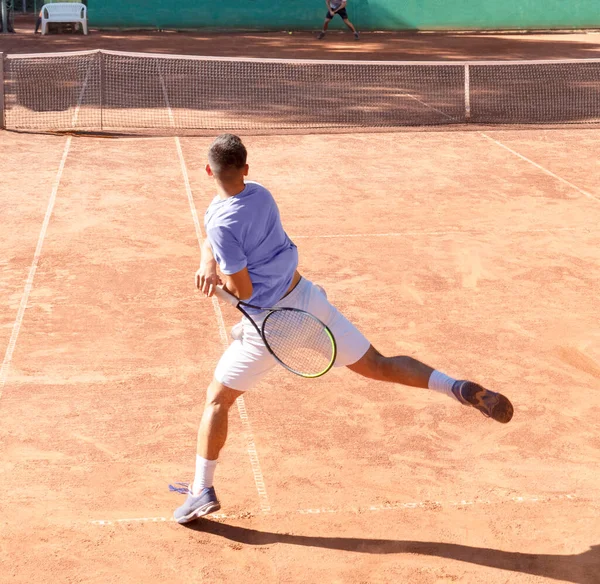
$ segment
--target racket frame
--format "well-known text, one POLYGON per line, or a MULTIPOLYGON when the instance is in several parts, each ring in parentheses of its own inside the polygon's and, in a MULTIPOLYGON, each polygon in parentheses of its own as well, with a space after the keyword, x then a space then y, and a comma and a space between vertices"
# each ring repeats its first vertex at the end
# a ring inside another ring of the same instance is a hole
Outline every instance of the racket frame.
POLYGON ((334 366, 337 355, 337 343, 333 334, 329 327, 314 315, 304 310, 292 307, 274 307, 266 308, 253 305, 240 300, 219 286, 216 286, 214 294, 221 300, 230 304, 238 310, 250 321, 261 338, 270 354, 286 369, 291 372, 304 378, 311 379, 317 378, 326 374, 334 366), (315 374, 308 374, 300 372, 294 369, 281 360, 273 350, 265 336, 264 332, 264 328, 270 316, 275 312, 290 311, 307 315, 318 322, 323 328, 329 337, 332 344, 332 356, 330 362, 326 368, 320 372, 315 374), (258 325, 244 307, 267 312, 260 327, 258 325))

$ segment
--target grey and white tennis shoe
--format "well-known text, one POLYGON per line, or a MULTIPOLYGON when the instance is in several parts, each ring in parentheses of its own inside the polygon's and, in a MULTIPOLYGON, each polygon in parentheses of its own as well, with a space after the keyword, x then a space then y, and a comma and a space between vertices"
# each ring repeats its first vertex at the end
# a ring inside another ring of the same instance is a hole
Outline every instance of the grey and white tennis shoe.
POLYGON ((195 496, 189 492, 184 504, 175 510, 173 517, 180 524, 184 524, 219 510, 221 507, 216 495, 214 487, 210 487, 203 489, 199 495, 195 496))

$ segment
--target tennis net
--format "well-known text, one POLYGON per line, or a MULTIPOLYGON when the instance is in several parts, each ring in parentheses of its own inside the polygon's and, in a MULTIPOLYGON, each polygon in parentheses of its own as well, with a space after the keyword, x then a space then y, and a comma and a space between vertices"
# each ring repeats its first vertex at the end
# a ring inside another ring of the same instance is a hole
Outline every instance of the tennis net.
POLYGON ((402 62, 291 60, 178 56, 96 50, 80 52, 41 54, 9 54, 2 57, 3 123, 6 129, 49 131, 140 131, 159 134, 191 130, 255 130, 385 128, 412 126, 441 126, 456 124, 600 123, 600 60, 451 62, 402 62))

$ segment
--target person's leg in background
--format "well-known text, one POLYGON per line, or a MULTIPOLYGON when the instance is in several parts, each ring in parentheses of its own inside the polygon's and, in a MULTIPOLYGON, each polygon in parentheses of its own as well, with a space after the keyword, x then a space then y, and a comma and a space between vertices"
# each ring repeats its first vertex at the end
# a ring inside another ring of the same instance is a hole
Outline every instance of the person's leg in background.
POLYGON ((324 38, 330 22, 333 17, 333 15, 329 12, 328 12, 324 21, 323 27, 317 38, 320 40, 320 39, 324 38))

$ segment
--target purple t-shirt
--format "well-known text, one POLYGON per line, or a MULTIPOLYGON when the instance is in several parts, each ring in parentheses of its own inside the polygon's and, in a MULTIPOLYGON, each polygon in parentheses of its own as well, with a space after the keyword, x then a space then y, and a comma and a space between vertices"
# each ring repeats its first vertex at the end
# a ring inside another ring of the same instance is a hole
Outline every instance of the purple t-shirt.
POLYGON ((263 307, 271 307, 282 298, 291 284, 298 262, 297 248, 284 231, 276 202, 270 192, 257 182, 247 181, 244 190, 237 195, 226 199, 214 198, 205 214, 205 230, 214 256, 222 272, 227 275, 234 274, 247 267, 253 286, 253 294, 246 302, 263 307))

